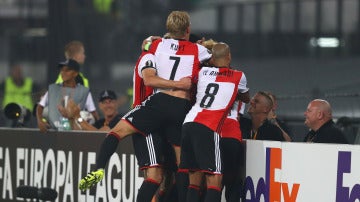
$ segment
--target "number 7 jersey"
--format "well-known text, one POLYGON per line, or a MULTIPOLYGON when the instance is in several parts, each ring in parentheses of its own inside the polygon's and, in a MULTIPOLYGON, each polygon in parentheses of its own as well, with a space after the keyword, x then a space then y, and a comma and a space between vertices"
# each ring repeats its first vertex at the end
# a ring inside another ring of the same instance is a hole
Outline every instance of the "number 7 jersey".
POLYGON ((157 74, 160 77, 164 79, 178 81, 182 78, 186 77, 190 77, 194 80, 193 76, 196 76, 200 68, 200 64, 205 61, 211 58, 211 54, 204 46, 184 40, 168 39, 163 38, 152 42, 149 52, 155 55, 155 59, 157 74))
POLYGON ((202 67, 198 74, 197 92, 196 97, 196 102, 188 113, 183 123, 190 122, 196 122, 204 125, 216 132, 220 131, 223 123, 228 114, 229 111, 237 97, 238 91, 243 91, 240 89, 244 87, 244 83, 246 87, 246 78, 243 72, 231 69, 227 67, 222 67, 218 68, 214 67, 202 67))

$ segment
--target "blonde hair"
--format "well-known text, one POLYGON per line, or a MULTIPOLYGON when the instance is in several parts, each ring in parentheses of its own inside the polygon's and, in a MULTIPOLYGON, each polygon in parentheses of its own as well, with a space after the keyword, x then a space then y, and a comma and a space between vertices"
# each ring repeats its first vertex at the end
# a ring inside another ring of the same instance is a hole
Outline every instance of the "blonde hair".
POLYGON ((185 36, 187 28, 190 26, 190 18, 189 14, 185 11, 172 11, 169 15, 167 19, 166 26, 166 28, 170 35, 174 38, 180 38, 185 36))
POLYGON ((273 104, 274 104, 272 99, 270 95, 266 92, 262 91, 259 91, 255 94, 258 94, 264 97, 265 98, 267 107, 269 111, 273 108, 273 104))
POLYGON ((168 32, 164 34, 162 38, 167 39, 171 38, 170 33, 168 33, 168 32))
POLYGON ((219 42, 212 40, 214 39, 211 39, 204 41, 200 44, 202 45, 207 48, 207 49, 211 51, 214 45, 218 43, 219 42))
POLYGON ((64 49, 65 50, 64 55, 65 53, 65 58, 68 59, 73 58, 75 54, 79 53, 84 46, 82 42, 78 41, 72 41, 67 44, 66 45, 64 49))

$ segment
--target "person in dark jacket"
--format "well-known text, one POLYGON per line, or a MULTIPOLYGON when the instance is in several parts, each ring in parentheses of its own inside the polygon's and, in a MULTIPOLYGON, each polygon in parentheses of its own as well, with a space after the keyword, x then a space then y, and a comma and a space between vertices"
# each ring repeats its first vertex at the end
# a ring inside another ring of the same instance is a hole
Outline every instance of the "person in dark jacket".
POLYGON ((248 111, 249 116, 251 117, 251 121, 245 121, 245 117, 241 119, 241 128, 243 136, 249 138, 247 139, 262 140, 285 141, 280 128, 269 121, 268 116, 273 106, 273 102, 269 95, 266 92, 260 91, 254 95, 250 101, 250 105, 248 111))
POLYGON ((307 108, 304 113, 305 119, 305 125, 310 129, 309 133, 305 136, 304 142, 326 143, 349 144, 345 137, 343 133, 335 124, 332 119, 332 110, 330 104, 325 100, 319 99, 315 99, 309 103, 307 108))

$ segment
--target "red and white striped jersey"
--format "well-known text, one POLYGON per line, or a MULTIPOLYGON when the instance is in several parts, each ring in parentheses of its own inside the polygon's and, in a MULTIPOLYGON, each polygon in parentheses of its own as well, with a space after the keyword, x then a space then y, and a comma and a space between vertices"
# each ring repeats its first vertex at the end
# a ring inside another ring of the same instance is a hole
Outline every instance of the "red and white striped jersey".
POLYGON ((236 100, 233 105, 228 115, 225 120, 223 125, 221 129, 220 136, 223 138, 232 138, 236 139, 240 141, 242 140, 242 133, 240 129, 240 125, 238 119, 238 115, 240 110, 244 104, 244 103, 238 100, 236 100))
POLYGON ((190 77, 194 80, 194 75, 196 75, 200 69, 200 64, 207 60, 211 58, 211 54, 206 48, 201 45, 184 40, 166 39, 162 38, 153 42, 150 47, 149 52, 155 55, 155 60, 157 72, 158 76, 164 79, 177 81, 185 77, 190 77))
POLYGON ((145 68, 155 68, 155 62, 154 55, 147 52, 142 52, 137 61, 134 69, 133 78, 133 102, 132 107, 135 107, 136 105, 140 105, 145 99, 153 93, 153 88, 148 86, 145 86, 143 81, 142 70, 145 68))
POLYGON ((244 79, 246 84, 246 79, 242 72, 225 67, 218 68, 212 67, 202 67, 198 74, 198 82, 197 87, 196 102, 193 106, 187 115, 185 119, 184 123, 189 122, 195 122, 200 123, 208 127, 213 131, 220 132, 220 130, 226 117, 236 98, 239 88, 242 89, 242 85, 240 81, 244 79))
MULTIPOLYGON (((240 129, 240 124, 238 120, 238 118, 240 111, 244 109, 245 103, 242 102, 238 100, 235 100, 235 101, 230 110, 230 111, 227 116, 221 129, 220 136, 223 138, 232 138, 236 139, 239 141, 243 140, 242 139, 242 133, 240 129)), ((244 93, 248 92, 247 84, 247 80, 245 75, 243 72, 239 85, 238 93, 244 93)))
POLYGON ((240 105, 239 113, 241 114, 244 114, 245 113, 245 109, 246 103, 242 102, 241 101, 239 105, 240 105))

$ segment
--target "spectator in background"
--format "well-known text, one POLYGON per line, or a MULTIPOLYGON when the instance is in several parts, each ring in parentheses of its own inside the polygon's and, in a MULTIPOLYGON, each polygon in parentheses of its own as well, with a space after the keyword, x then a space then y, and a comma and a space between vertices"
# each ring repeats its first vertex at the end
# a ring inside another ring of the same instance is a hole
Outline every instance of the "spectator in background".
MULTIPOLYGON (((39 92, 39 86, 34 83, 32 78, 23 76, 23 70, 20 64, 14 63, 16 64, 11 65, 10 74, 9 76, 5 78, 4 82, 0 84, 0 98, 2 98, 2 110, 10 103, 15 103, 22 106, 26 108, 32 113, 34 106, 34 102, 38 99, 36 92, 39 92)), ((6 127, 11 125, 15 122, 7 122, 6 127)))
POLYGON ((69 114, 69 118, 72 123, 73 129, 87 130, 96 131, 96 130, 101 131, 108 131, 116 125, 120 120, 122 116, 118 112, 118 106, 117 96, 114 91, 109 90, 105 90, 100 93, 99 97, 99 101, 98 105, 104 117, 98 120, 92 125, 82 118, 80 114, 80 108, 73 100, 69 100, 67 107, 66 107, 69 114))
POLYGON ((239 113, 239 118, 240 128, 242 132, 242 138, 245 139, 251 139, 251 130, 252 124, 251 119, 248 114, 243 114, 239 113))
POLYGON ((23 72, 21 64, 13 64, 10 70, 10 74, 0 86, 1 92, 3 92, 1 97, 3 97, 2 104, 3 109, 8 104, 14 102, 25 107, 31 111, 33 110, 34 102, 36 98, 33 93, 39 90, 38 86, 33 82, 32 78, 23 76, 23 72))
POLYGON ((304 142, 325 143, 330 143, 347 144, 348 142, 345 137, 344 133, 336 126, 332 119, 332 110, 330 104, 325 100, 319 99, 315 99, 309 103, 307 108, 304 113, 305 119, 305 125, 310 129, 309 133, 305 136, 304 142))
POLYGON ((80 66, 75 60, 70 59, 64 62, 59 63, 60 72, 63 82, 60 84, 51 84, 48 89, 46 93, 42 98, 39 103, 37 107, 37 116, 38 126, 41 132, 46 132, 50 128, 59 128, 59 121, 61 117, 68 117, 64 109, 66 105, 67 100, 72 99, 77 103, 78 103, 81 109, 85 109, 91 113, 92 113, 95 118, 98 117, 94 103, 89 89, 83 86, 78 84, 75 79, 78 75, 80 66), (45 120, 43 114, 45 107, 48 107, 48 114, 45 120))
MULTIPOLYGON (((85 61, 86 56, 85 53, 85 49, 83 43, 79 41, 73 40, 75 41, 72 41, 67 44, 66 45, 64 49, 64 53, 66 60, 72 59, 73 60, 74 60, 81 65, 83 65, 85 61)), ((87 78, 80 72, 79 72, 76 78, 75 77, 76 82, 84 86, 89 88, 89 82, 87 78)), ((55 83, 57 83, 58 84, 63 82, 61 74, 59 74, 57 79, 55 83)))
POLYGON ((240 124, 249 124, 252 126, 241 126, 242 131, 245 136, 251 138, 249 139, 262 140, 285 141, 283 134, 279 127, 271 123, 268 118, 269 114, 273 107, 273 102, 269 95, 266 92, 260 91, 254 95, 250 101, 250 105, 248 110, 248 114, 249 114, 251 118, 251 122, 247 121, 244 121, 240 124))
POLYGON ((288 142, 292 141, 291 134, 289 127, 287 126, 285 122, 279 119, 278 118, 276 114, 276 110, 278 105, 277 102, 276 96, 270 92, 267 92, 268 96, 269 95, 273 102, 273 106, 271 110, 268 115, 268 120, 269 118, 270 122, 277 126, 282 132, 283 138, 284 136, 285 141, 289 141, 288 142))

